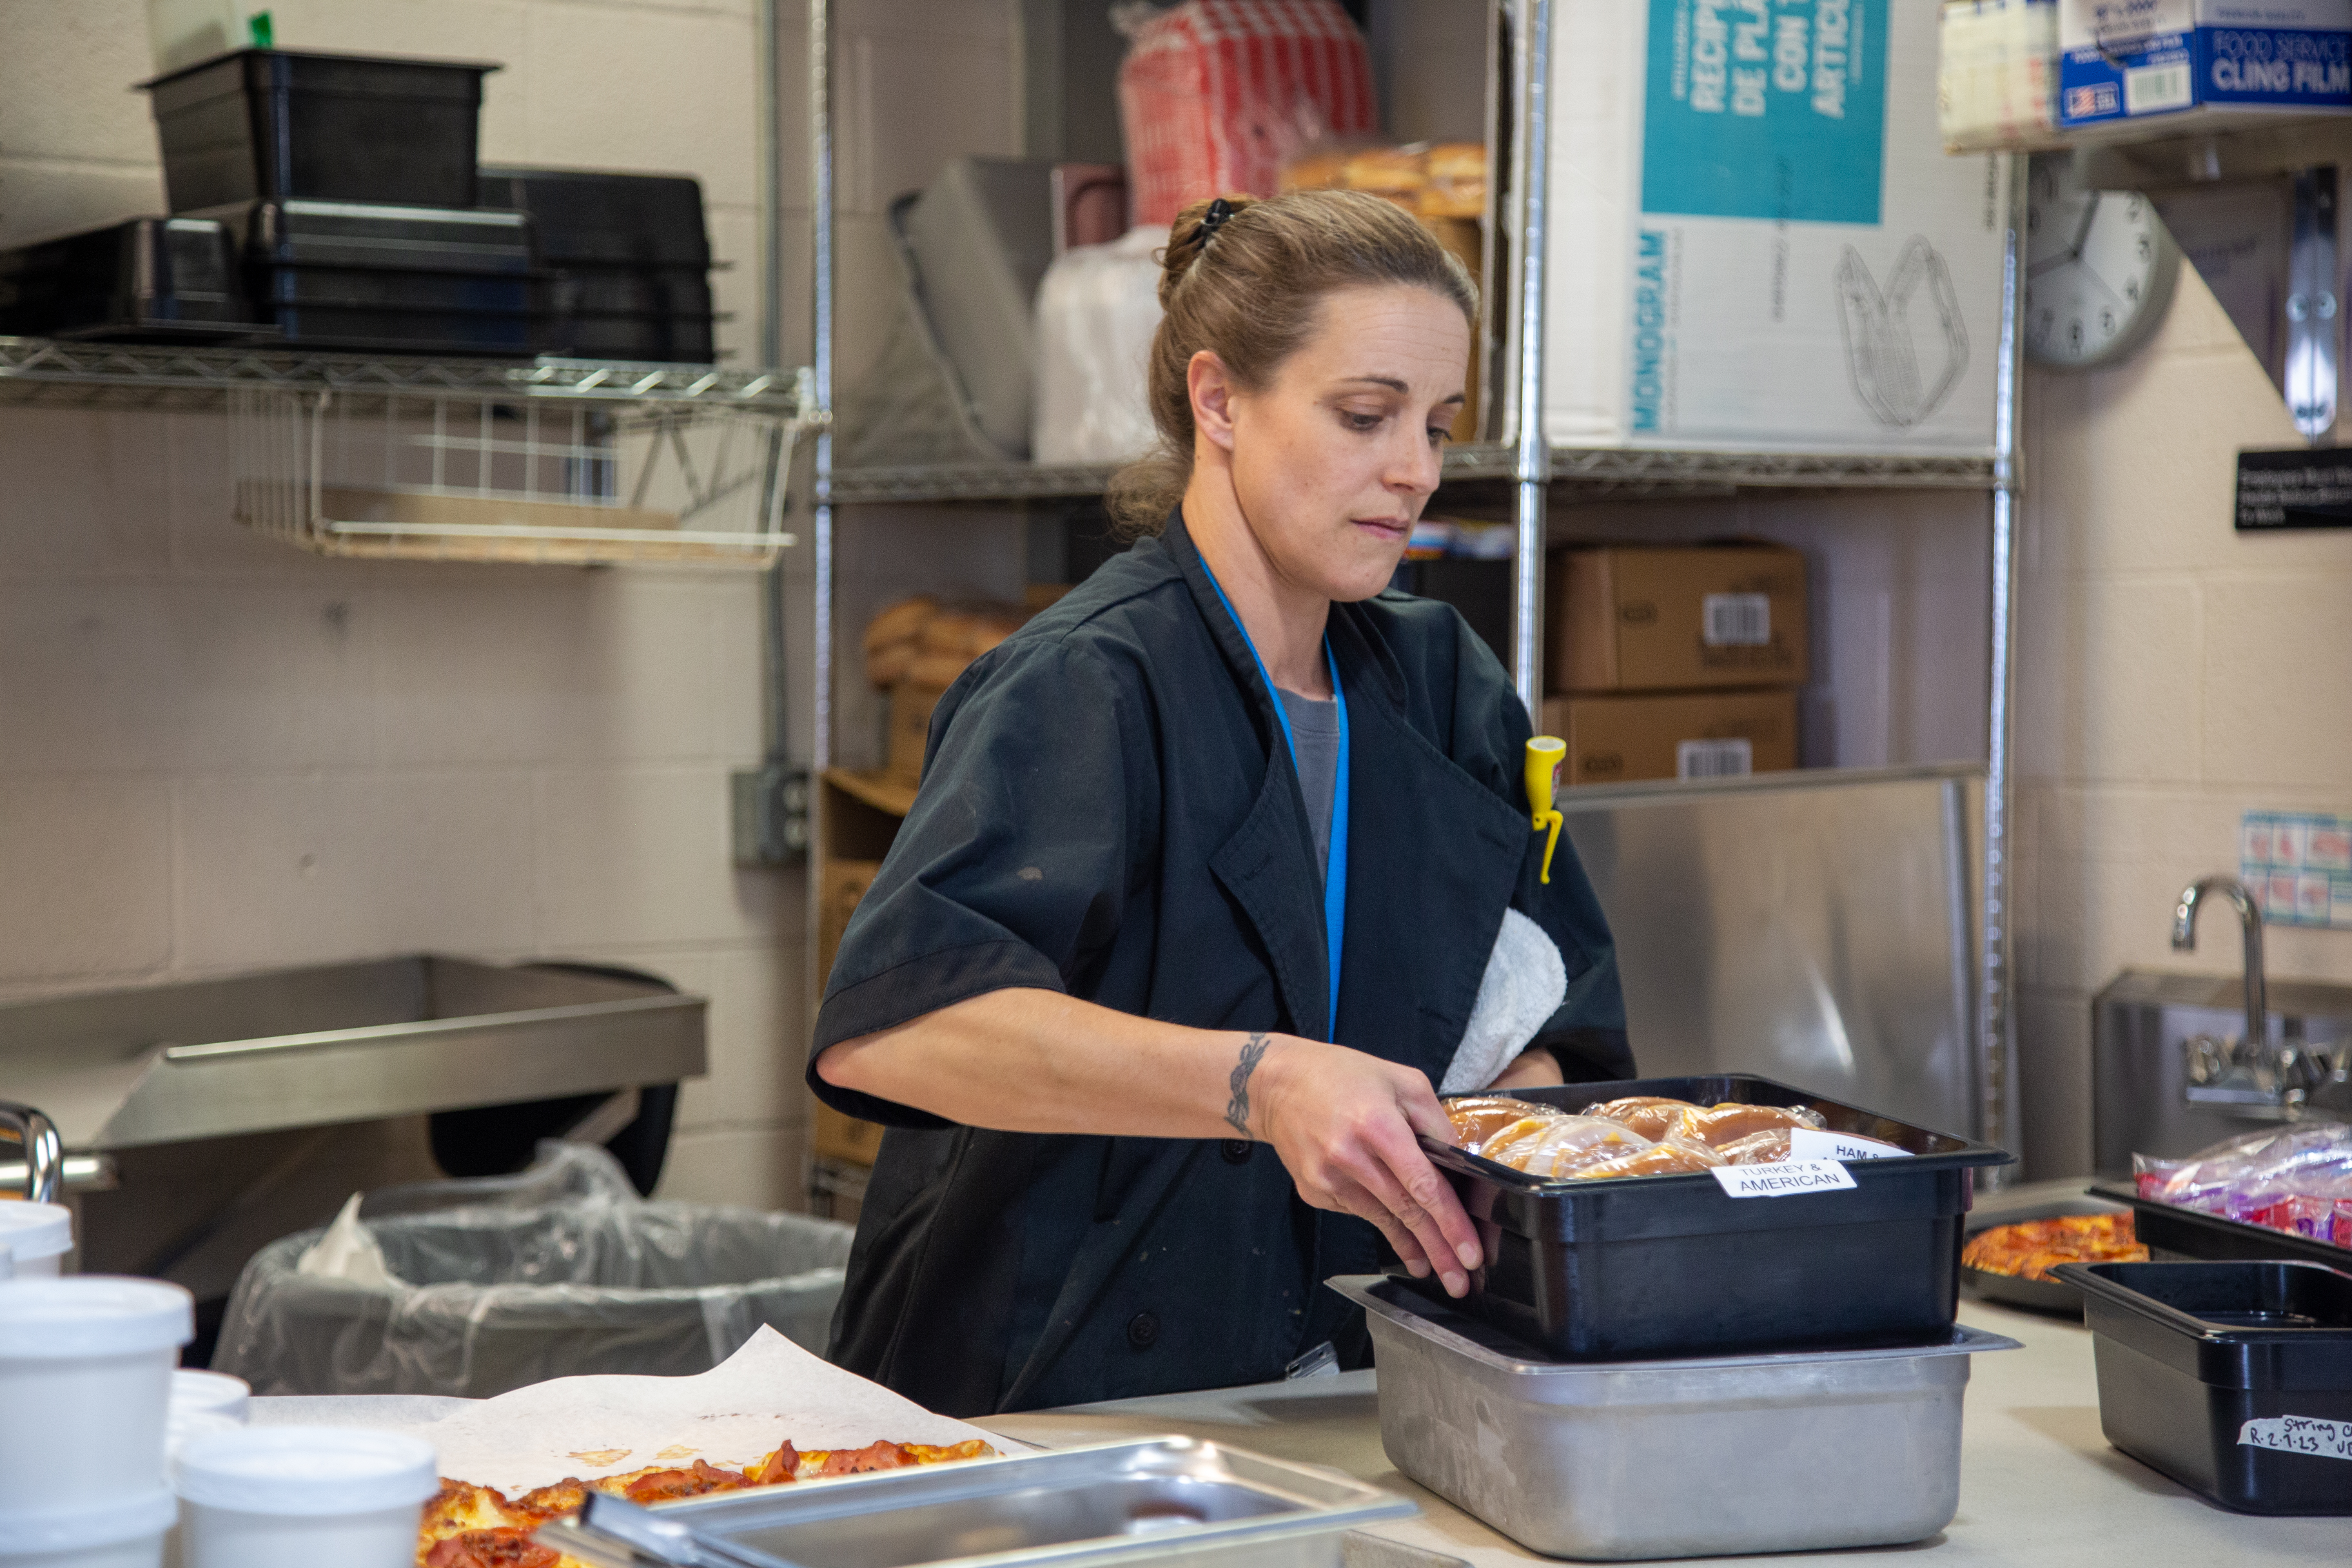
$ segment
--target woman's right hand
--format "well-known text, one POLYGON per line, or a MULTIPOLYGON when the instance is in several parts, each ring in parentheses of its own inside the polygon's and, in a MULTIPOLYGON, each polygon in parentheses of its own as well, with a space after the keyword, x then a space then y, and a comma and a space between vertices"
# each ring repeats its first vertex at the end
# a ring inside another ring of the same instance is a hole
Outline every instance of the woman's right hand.
POLYGON ((1229 1118, 1274 1148, 1309 1206, 1358 1215, 1378 1227, 1416 1279, 1436 1272, 1448 1294, 1459 1298, 1468 1291, 1467 1271, 1482 1262, 1476 1234, 1451 1185, 1418 1148, 1416 1131, 1450 1143, 1454 1131, 1427 1078, 1418 1071, 1348 1047, 1286 1036, 1250 1036, 1234 1070, 1229 1118))

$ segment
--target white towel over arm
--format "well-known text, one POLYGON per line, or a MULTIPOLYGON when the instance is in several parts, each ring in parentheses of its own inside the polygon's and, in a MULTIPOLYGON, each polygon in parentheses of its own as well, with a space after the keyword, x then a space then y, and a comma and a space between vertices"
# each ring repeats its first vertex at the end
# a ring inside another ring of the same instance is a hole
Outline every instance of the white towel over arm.
POLYGON ((1567 979, 1564 962, 1557 946, 1536 922, 1516 910, 1507 909, 1465 1032, 1440 1086, 1441 1094, 1470 1093, 1488 1087, 1525 1048, 1566 999, 1567 979))

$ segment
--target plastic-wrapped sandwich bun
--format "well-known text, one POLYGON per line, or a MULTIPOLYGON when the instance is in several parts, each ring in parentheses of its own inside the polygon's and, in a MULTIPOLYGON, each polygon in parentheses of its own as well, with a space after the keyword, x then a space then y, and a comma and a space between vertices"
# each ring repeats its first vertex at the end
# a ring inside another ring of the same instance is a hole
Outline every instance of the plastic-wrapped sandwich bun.
POLYGON ((1588 1165, 1572 1173, 1573 1179, 1591 1180, 1696 1173, 1726 1163, 1726 1157, 1706 1145, 1671 1139, 1635 1152, 1588 1165))
POLYGON ((1644 1138, 1654 1141, 1664 1137, 1681 1113, 1703 1109, 1693 1102, 1666 1097, 1637 1096, 1619 1099, 1589 1108, 1582 1114, 1620 1122, 1644 1138))
POLYGON ((1454 1128, 1456 1147, 1474 1151, 1502 1129, 1524 1119, 1553 1119, 1563 1113, 1534 1102, 1501 1096, 1472 1096, 1444 1101, 1444 1108, 1454 1128))
POLYGON ((1725 1163, 1736 1165, 1777 1163, 1789 1159, 1791 1128, 1783 1126, 1765 1129, 1747 1135, 1722 1145, 1718 1151, 1725 1163))
POLYGON ((1821 1114, 1808 1108, 1790 1108, 1727 1102, 1706 1109, 1695 1109, 1682 1113, 1668 1130, 1670 1135, 1719 1148, 1754 1133, 1777 1128, 1785 1130, 1801 1126, 1819 1130, 1825 1125, 1821 1114))
POLYGON ((1495 1152, 1491 1143, 1486 1157, 1547 1181, 1564 1178, 1586 1166, 1640 1152, 1653 1145, 1619 1123, 1591 1117, 1563 1116, 1546 1121, 1495 1152))

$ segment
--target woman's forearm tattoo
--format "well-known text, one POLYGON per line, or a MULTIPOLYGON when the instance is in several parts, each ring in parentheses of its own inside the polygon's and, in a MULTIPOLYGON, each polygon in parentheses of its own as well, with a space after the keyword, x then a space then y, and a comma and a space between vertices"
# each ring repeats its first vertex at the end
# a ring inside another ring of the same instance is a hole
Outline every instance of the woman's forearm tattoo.
POLYGON ((1230 1076, 1230 1100, 1224 1117, 1235 1131, 1244 1137, 1250 1135, 1248 1081, 1270 1047, 1270 1037, 1263 1033, 1251 1035, 1241 1047, 1237 1063, 1230 1076))

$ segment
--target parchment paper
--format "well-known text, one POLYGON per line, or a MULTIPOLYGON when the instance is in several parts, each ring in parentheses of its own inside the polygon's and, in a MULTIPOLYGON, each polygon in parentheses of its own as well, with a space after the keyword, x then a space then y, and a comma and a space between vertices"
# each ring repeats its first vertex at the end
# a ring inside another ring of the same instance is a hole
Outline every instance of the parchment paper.
POLYGON ((738 1469, 790 1441, 801 1450, 862 1447, 878 1439, 947 1446, 979 1437, 1004 1454, 1022 1447, 971 1426, 930 1413, 895 1393, 823 1361, 764 1326, 723 1364, 690 1377, 599 1375, 556 1379, 488 1399, 435 1408, 409 1401, 405 1411, 368 1411, 341 1420, 316 1406, 362 1404, 361 1399, 306 1401, 305 1419, 406 1431, 435 1445, 441 1475, 515 1493, 573 1476, 586 1480, 655 1466, 688 1465, 698 1459, 738 1469))

